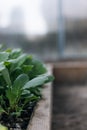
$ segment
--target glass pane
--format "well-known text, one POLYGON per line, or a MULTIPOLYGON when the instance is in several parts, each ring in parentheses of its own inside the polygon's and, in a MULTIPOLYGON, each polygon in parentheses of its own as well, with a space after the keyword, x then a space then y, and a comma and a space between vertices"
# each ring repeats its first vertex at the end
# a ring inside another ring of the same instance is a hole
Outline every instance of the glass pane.
POLYGON ((65 38, 66 36, 65 43, 66 43, 65 46, 65 54, 66 56, 77 57, 86 57, 87 55, 87 12, 86 14, 87 10, 87 1, 85 0, 75 0, 77 1, 71 0, 65 0, 65 1, 63 0, 63 13, 65 25, 65 38))
POLYGON ((0 2, 0 43, 4 43, 6 46, 11 47, 22 47, 25 51, 33 54, 37 56, 41 59, 43 59, 48 60, 57 58, 57 0, 2 0, 4 1, 0 2))

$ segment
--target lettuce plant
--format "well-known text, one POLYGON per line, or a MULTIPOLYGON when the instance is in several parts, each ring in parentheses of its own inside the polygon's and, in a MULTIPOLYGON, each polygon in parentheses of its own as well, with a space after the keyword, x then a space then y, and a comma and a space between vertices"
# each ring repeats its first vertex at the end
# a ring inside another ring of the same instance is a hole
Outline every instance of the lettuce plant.
POLYGON ((25 53, 23 53, 21 49, 8 49, 4 51, 0 51, 0 118, 1 116, 0 120, 2 123, 3 125, 3 121, 1 121, 3 115, 9 119, 10 118, 15 117, 15 119, 21 116, 24 111, 26 111, 26 106, 30 107, 33 102, 37 102, 41 97, 41 89, 44 84, 53 80, 53 76, 51 76, 47 74, 47 70, 44 64, 41 62, 35 59, 30 55, 25 53))

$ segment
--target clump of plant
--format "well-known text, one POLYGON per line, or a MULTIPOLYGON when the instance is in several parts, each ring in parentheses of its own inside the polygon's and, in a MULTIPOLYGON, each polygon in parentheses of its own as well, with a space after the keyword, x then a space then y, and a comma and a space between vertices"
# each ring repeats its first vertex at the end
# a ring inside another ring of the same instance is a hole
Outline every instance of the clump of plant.
MULTIPOLYGON (((51 76, 47 74, 47 70, 44 64, 41 62, 35 59, 30 55, 25 53, 23 53, 21 49, 8 49, 4 51, 0 51, 0 120, 1 126, 3 125, 7 127, 8 129, 12 128, 21 127, 24 130, 23 121, 26 121, 25 122, 24 126, 25 125, 27 120, 26 119, 24 120, 23 119, 24 114, 28 119, 29 115, 31 115, 32 111, 33 108, 36 103, 41 97, 41 89, 44 84, 53 80, 53 76, 51 76), (20 123, 20 126, 19 125, 20 123)), ((0 129, 1 130, 1 127, 0 129)))

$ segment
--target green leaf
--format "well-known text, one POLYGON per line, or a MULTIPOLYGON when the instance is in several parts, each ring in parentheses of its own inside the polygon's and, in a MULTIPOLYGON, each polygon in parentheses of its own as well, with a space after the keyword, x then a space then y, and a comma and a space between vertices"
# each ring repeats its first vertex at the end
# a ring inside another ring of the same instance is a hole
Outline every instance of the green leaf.
POLYGON ((12 91, 11 90, 8 86, 8 89, 6 91, 6 97, 8 100, 10 105, 10 109, 16 107, 14 106, 16 101, 14 92, 12 91))
POLYGON ((33 94, 32 95, 27 97, 27 102, 30 102, 31 101, 40 99, 40 97, 36 96, 33 94))
POLYGON ((24 106, 31 101, 38 101, 36 100, 40 99, 40 97, 33 94, 30 95, 26 97, 24 97, 25 99, 25 101, 23 105, 24 106))
POLYGON ((11 82, 8 70, 4 65, 3 61, 1 64, 0 62, 0 71, 2 74, 6 82, 9 86, 11 86, 11 82))
POLYGON ((41 87, 36 87, 34 88, 30 88, 30 92, 37 96, 40 96, 41 98, 41 89, 42 91, 41 87), (39 88, 40 88, 40 89, 39 90, 39 88))
POLYGON ((10 53, 13 51, 11 50, 13 49, 9 48, 4 51, 10 53))
POLYGON ((43 84, 48 82, 49 80, 49 75, 45 74, 41 75, 31 80, 24 85, 23 89, 29 89, 29 88, 38 86, 43 85, 43 84))
POLYGON ((28 74, 32 69, 33 67, 33 65, 23 65, 22 69, 24 73, 28 74))
MULTIPOLYGON (((2 85, 3 90, 4 89, 6 88, 6 82, 1 72, 0 75, 0 89, 2 85)), ((1 91, 0 91, 1 94, 3 92, 1 91)), ((4 91, 5 91, 6 90, 4 90, 4 91)))
POLYGON ((21 114, 22 110, 17 111, 19 112, 15 112, 11 113, 11 116, 14 116, 19 117, 21 114))
POLYGON ((10 71, 12 72, 12 71, 18 67, 19 67, 24 63, 28 56, 26 55, 28 54, 22 54, 22 55, 15 59, 8 60, 8 63, 12 64, 11 65, 10 71))
POLYGON ((48 77, 48 81, 47 79, 46 83, 51 82, 54 80, 54 76, 53 75, 49 75, 48 77))
POLYGON ((0 114, 5 113, 7 112, 0 106, 0 114))
POLYGON ((28 55, 26 54, 22 54, 21 56, 17 58, 17 62, 16 62, 18 65, 18 67, 22 65, 28 57, 28 55))
POLYGON ((17 58, 22 54, 22 50, 20 49, 13 49, 10 54, 9 57, 11 59, 16 59, 17 58))
POLYGON ((3 62, 7 60, 9 56, 9 53, 5 52, 0 52, 0 62, 3 62))
POLYGON ((28 90, 23 90, 22 95, 23 96, 30 95, 32 93, 28 90))
POLYGON ((6 95, 9 100, 10 105, 12 108, 15 107, 16 104, 18 104, 18 102, 21 98, 22 92, 22 88, 26 83, 27 81, 28 83, 29 79, 27 75, 26 74, 22 74, 18 76, 14 82, 13 85, 12 89, 8 89, 6 92, 6 95))
MULTIPOLYGON (((3 106, 5 105, 5 101, 4 100, 3 95, 0 95, 0 105, 3 106)), ((1 109, 2 109, 2 108, 1 107, 1 109)))
POLYGON ((46 66, 40 61, 35 59, 32 59, 29 64, 29 65, 33 65, 32 71, 30 71, 29 76, 31 79, 39 75, 43 74, 47 72, 46 66))
POLYGON ((0 130, 8 130, 8 128, 0 124, 0 130))
POLYGON ((0 72, 2 72, 5 68, 4 62, 1 62, 0 65, 0 72))
POLYGON ((12 71, 10 75, 11 77, 11 81, 13 82, 19 75, 23 74, 23 71, 21 67, 18 67, 12 71))
POLYGON ((15 89, 22 88, 25 84, 25 83, 29 81, 29 79, 27 75, 26 74, 22 74, 18 76, 14 82, 13 87, 15 89))
POLYGON ((2 72, 2 74, 7 84, 7 85, 11 86, 11 82, 8 70, 6 69, 5 68, 2 72))

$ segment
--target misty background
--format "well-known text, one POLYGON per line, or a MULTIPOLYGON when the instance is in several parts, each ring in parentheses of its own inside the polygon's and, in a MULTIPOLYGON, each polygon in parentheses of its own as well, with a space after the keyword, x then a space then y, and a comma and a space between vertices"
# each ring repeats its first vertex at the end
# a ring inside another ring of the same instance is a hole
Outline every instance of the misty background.
POLYGON ((0 0, 0 43, 3 43, 5 46, 10 47, 22 47, 25 51, 34 55, 40 58, 40 59, 49 60, 55 60, 59 58, 60 56, 63 57, 86 57, 87 55, 87 5, 87 1, 85 0, 34 0, 4 0, 2 1, 0 0))

